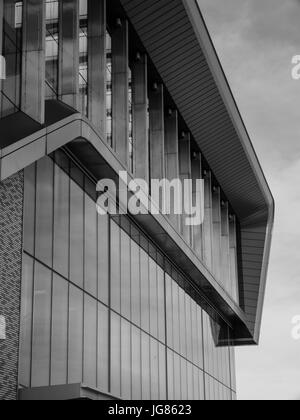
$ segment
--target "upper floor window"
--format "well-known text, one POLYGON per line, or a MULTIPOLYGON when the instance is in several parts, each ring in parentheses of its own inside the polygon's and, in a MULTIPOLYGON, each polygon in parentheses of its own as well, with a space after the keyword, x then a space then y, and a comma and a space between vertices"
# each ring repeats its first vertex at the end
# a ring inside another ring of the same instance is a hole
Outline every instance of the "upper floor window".
POLYGON ((80 16, 79 41, 79 86, 80 104, 80 108, 83 115, 88 116, 88 4, 87 0, 80 0, 79 6, 80 16))
POLYGON ((59 2, 56 0, 46 0, 46 44, 45 48, 46 70, 45 80, 46 82, 46 99, 56 99, 58 96, 58 69, 59 47, 59 2))
POLYGON ((106 92, 106 125, 107 143, 112 147, 112 39, 110 34, 107 29, 106 36, 106 92))

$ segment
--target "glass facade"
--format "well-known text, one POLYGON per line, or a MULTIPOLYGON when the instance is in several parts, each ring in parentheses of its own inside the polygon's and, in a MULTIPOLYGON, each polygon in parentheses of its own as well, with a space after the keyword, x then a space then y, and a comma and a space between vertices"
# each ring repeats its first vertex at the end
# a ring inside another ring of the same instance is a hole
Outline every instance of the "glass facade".
POLYGON ((2 85, 0 101, 0 118, 2 118, 19 111, 21 103, 21 79, 22 57, 22 20, 23 2, 11 0, 3 0, 3 39, 2 54, 5 58, 6 62, 6 80, 3 80, 2 85))
POLYGON ((79 31, 79 94, 80 102, 79 109, 83 115, 88 116, 88 0, 80 0, 79 5, 80 24, 79 31))
POLYGON ((112 147, 112 39, 109 31, 107 29, 106 34, 106 123, 107 143, 112 147))
POLYGON ((123 399, 189 399, 194 400, 235 399, 234 360, 233 350, 227 347, 219 348, 215 345, 219 327, 202 309, 189 293, 189 282, 127 217, 99 216, 96 211, 96 189, 92 181, 62 151, 46 158, 25 169, 24 231, 20 363, 20 387, 30 387, 82 383, 123 399))

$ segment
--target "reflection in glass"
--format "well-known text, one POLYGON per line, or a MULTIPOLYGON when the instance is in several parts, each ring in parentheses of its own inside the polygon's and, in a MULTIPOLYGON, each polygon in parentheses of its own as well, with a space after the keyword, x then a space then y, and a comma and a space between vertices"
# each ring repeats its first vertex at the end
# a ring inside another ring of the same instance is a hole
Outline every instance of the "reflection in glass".
POLYGON ((88 0, 80 0, 80 16, 79 39, 79 87, 80 107, 81 113, 86 116, 88 116, 88 0))
POLYGON ((107 65, 106 72, 106 126, 107 138, 107 142, 112 148, 112 90, 112 39, 110 34, 107 29, 106 36, 106 61, 107 65))
POLYGON ((46 99, 57 99, 58 95, 58 72, 59 50, 59 4, 58 0, 46 0, 46 42, 45 46, 46 72, 45 78, 46 88, 46 99))

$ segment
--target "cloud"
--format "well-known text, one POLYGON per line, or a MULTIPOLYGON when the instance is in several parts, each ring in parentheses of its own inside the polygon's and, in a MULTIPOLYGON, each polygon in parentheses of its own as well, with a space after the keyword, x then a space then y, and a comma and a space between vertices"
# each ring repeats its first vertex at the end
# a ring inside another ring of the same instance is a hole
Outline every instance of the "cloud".
POLYGON ((300 54, 300 0, 225 0, 198 0, 216 48, 252 140, 274 195, 276 203, 276 219, 263 323, 261 345, 257 348, 237 349, 238 396, 242 399, 300 399, 300 343, 291 339, 291 321, 294 315, 300 314, 300 267, 299 260, 300 238, 300 189, 298 185, 300 178, 300 83, 291 78, 291 59, 293 55, 300 54))

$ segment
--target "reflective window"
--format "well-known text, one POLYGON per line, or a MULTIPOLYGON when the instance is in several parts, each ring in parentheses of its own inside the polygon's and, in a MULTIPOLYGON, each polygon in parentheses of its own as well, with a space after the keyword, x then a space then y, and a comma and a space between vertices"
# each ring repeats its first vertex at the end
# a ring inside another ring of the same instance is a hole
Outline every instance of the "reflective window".
POLYGON ((133 126, 133 106, 132 85, 132 71, 130 67, 129 66, 128 73, 128 100, 129 108, 128 106, 129 114, 129 120, 128 124, 129 136, 129 169, 132 174, 135 170, 134 165, 135 150, 134 149, 133 126))
POLYGON ((97 213, 95 203, 89 196, 85 195, 85 230, 84 265, 85 269, 84 276, 84 286, 85 290, 94 296, 97 296, 97 230, 97 213))
POLYGON ((97 365, 97 304, 96 300, 86 295, 85 294, 84 301, 84 373, 83 380, 85 384, 89 384, 92 388, 97 386, 97 371, 95 368, 97 365))
POLYGON ((122 319, 121 324, 121 383, 121 393, 122 399, 127 400, 131 399, 131 328, 130 323, 122 319))
POLYGON ((46 99, 57 99, 58 95, 58 71, 59 49, 59 2, 56 0, 46 0, 46 43, 45 48, 46 70, 46 75, 45 79, 46 85, 46 99))
POLYGON ((80 6, 80 17, 79 40, 79 84, 80 108, 83 115, 88 116, 88 0, 80 0, 79 4, 80 6))
POLYGON ((70 187, 70 277, 71 281, 82 288, 83 288, 84 269, 84 192, 75 182, 71 180, 70 187))
POLYGON ((107 392, 109 388, 109 312, 107 308, 99 303, 98 306, 98 369, 97 388, 105 392, 107 392))

